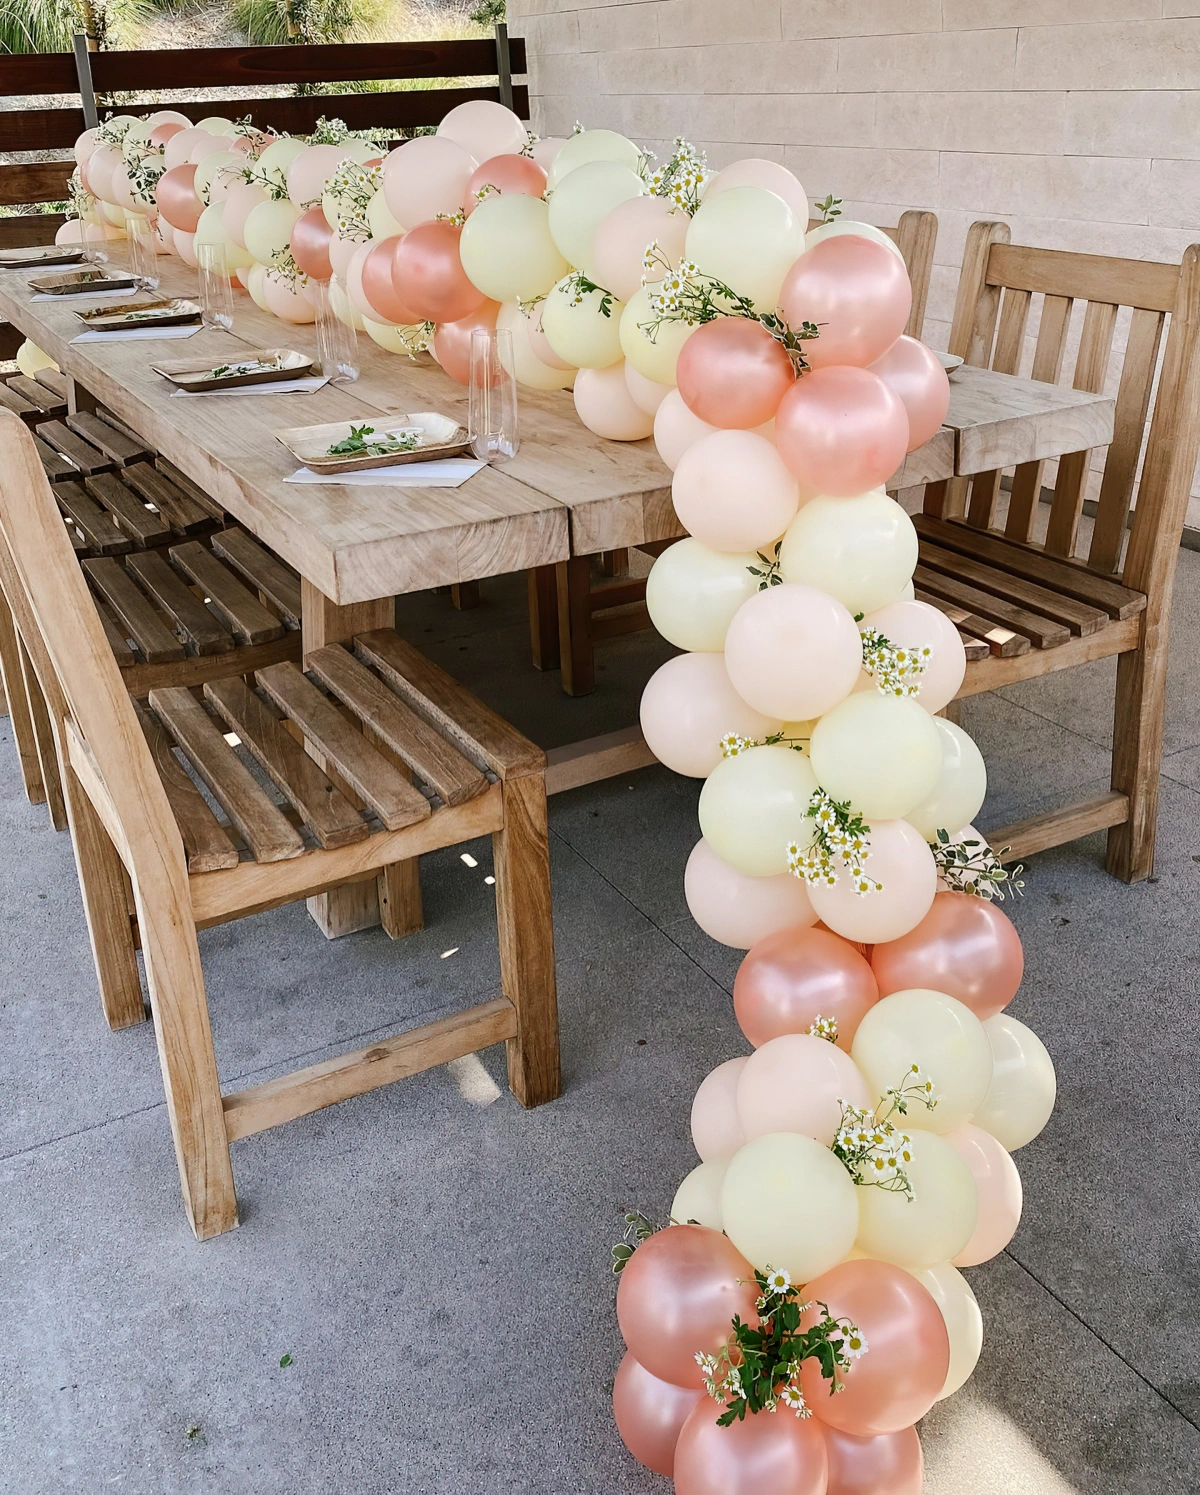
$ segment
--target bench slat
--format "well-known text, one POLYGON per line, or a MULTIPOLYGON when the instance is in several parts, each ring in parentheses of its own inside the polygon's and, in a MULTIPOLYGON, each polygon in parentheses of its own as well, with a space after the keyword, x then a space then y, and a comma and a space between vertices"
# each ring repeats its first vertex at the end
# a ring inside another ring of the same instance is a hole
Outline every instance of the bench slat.
POLYGON ((963 581, 941 573, 919 564, 914 575, 914 584, 922 590, 956 603, 983 618, 1001 625, 1025 636, 1038 648, 1052 648, 1064 643, 1071 637, 1069 629, 1062 624, 1014 604, 1009 603, 963 581))
POLYGON ((211 542, 213 551, 265 597, 279 611, 290 628, 297 629, 301 627, 301 589, 299 577, 243 530, 234 528, 214 534, 211 542))
POLYGON ((188 536, 211 528, 212 516, 153 466, 145 462, 135 462, 125 470, 125 480, 142 498, 156 507, 175 533, 181 536, 188 536))
POLYGON ((153 664, 180 661, 186 658, 186 651, 121 564, 109 557, 82 562, 83 569, 93 587, 111 607, 124 631, 124 635, 135 643, 146 662, 153 664))
POLYGON ((86 477, 84 484, 87 492, 112 515, 118 527, 140 546, 149 546, 166 541, 171 536, 171 530, 160 515, 153 512, 127 487, 115 473, 108 472, 86 477))
POLYGON ((159 721, 135 701, 140 723, 182 839, 189 873, 198 873, 229 869, 240 864, 238 852, 191 779, 175 757, 170 742, 159 721))
POLYGON ((1101 631, 1111 620, 1106 612, 956 552, 950 551, 926 541, 920 548, 920 560, 926 567, 964 581, 1004 600, 1020 605, 1031 611, 1062 623, 1074 634, 1084 636, 1101 631))
POLYGON ((159 550, 127 556, 125 565, 156 605, 171 618, 176 633, 199 655, 213 655, 231 652, 236 647, 234 639, 166 561, 159 550))
POLYGON ((70 460, 82 473, 89 475, 113 469, 114 462, 98 449, 59 421, 44 421, 38 427, 38 437, 70 460))
POLYGON ((67 426, 121 466, 149 458, 152 454, 145 445, 96 415, 88 412, 79 412, 67 416, 67 426))
POLYGON ((118 529, 111 516, 97 505, 78 483, 61 481, 51 489, 61 510, 82 532, 89 549, 103 555, 123 553, 133 548, 131 540, 118 529))
POLYGON ((914 589, 916 599, 936 607, 958 627, 960 631, 974 636, 986 643, 990 653, 998 657, 1010 657, 1030 652, 1029 639, 1006 628, 971 613, 966 609, 946 600, 923 591, 919 587, 914 589))
POLYGON ((260 602, 213 554, 196 540, 171 548, 171 560, 203 589, 234 634, 246 644, 260 644, 282 637, 286 626, 260 602))

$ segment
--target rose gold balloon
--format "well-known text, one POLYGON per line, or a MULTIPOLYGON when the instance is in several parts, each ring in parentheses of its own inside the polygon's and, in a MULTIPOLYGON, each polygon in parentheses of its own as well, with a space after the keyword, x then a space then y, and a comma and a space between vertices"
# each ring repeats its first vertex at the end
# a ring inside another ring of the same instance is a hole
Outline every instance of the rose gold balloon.
POLYGON ((204 206, 194 189, 195 165, 189 163, 167 170, 159 180, 155 189, 155 199, 160 213, 173 228, 188 233, 195 233, 204 206))
POLYGON ((685 1421, 676 1446, 674 1470, 676 1495, 827 1495, 828 1456, 821 1428, 812 1420, 802 1420, 787 1411, 753 1414, 724 1428, 717 1426, 718 1408, 706 1396, 685 1421))
POLYGON ((923 1495, 923 1454, 915 1426, 897 1432, 864 1438, 826 1427, 825 1433, 829 1464, 828 1495, 923 1495))
POLYGON ((725 317, 700 326, 684 344, 678 358, 676 378, 679 393, 692 414, 716 427, 750 429, 773 419, 781 401, 795 380, 792 364, 781 344, 759 323, 738 317, 725 317))
POLYGON ((429 320, 439 323, 459 320, 480 307, 487 298, 467 278, 458 255, 461 226, 437 220, 419 224, 404 236, 395 250, 392 265, 392 279, 396 295, 417 314, 415 320, 429 320))
POLYGON ((697 1225, 674 1225, 658 1232, 640 1245, 621 1273, 617 1299, 618 1323, 630 1351, 652 1374, 681 1386, 702 1388, 704 1377, 693 1356, 699 1351, 717 1354, 728 1340, 734 1315, 756 1323, 754 1270, 721 1232, 697 1225))
POLYGON ((997 1139, 980 1127, 968 1124, 947 1134, 945 1139, 966 1162, 975 1179, 978 1197, 978 1217, 975 1231, 966 1245, 953 1259, 953 1265, 960 1267, 974 1266, 990 1260, 1009 1244, 1020 1222, 1023 1199, 1023 1190, 1019 1173, 1009 1153, 997 1139))
POLYGON ((789 928, 764 938, 750 949, 736 975, 733 989, 735 1014, 745 1036, 756 1047, 782 1034, 805 1034, 818 1017, 833 1018, 837 1024, 837 1046, 848 1053, 860 1020, 880 996, 871 967, 854 945, 825 929, 789 928))
POLYGON ((464 193, 463 208, 466 216, 470 216, 481 200, 476 194, 489 185, 502 194, 514 194, 541 197, 546 190, 547 172, 530 158, 515 154, 501 154, 484 161, 469 177, 464 193))
POLYGON ((1016 929, 1003 911, 984 898, 959 891, 938 892, 928 913, 916 927, 898 939, 876 945, 871 960, 881 996, 912 989, 928 989, 946 993, 967 1005, 983 1022, 1003 1010, 1014 997, 1023 976, 1023 950, 1016 929))
POLYGON ((303 212, 293 226, 290 242, 291 251, 298 267, 303 273, 317 280, 328 280, 333 273, 329 255, 329 245, 332 238, 332 231, 320 206, 303 212))
POLYGON ((862 1259, 844 1262, 805 1285, 804 1295, 814 1306, 802 1317, 802 1328, 809 1328, 821 1317, 817 1304, 824 1302, 835 1319, 845 1318, 858 1327, 866 1341, 867 1352, 838 1374, 845 1388, 834 1396, 815 1359, 805 1360, 801 1372, 801 1388, 816 1417, 835 1429, 864 1437, 896 1432, 911 1426, 930 1409, 945 1384, 951 1352, 945 1320, 931 1294, 913 1276, 891 1263, 862 1259))
POLYGON ((783 398, 776 415, 776 441, 782 458, 800 483, 821 494, 852 497, 885 483, 900 466, 908 450, 909 432, 907 414, 899 397, 877 376, 863 367, 818 368, 800 377, 783 398))
POLYGON ((394 235, 373 243, 362 260, 361 273, 362 294, 371 311, 367 313, 373 320, 397 326, 411 325, 424 320, 397 293, 392 273, 395 253, 402 241, 402 236, 394 235))
POLYGON ((696 1406, 706 1395, 704 1391, 681 1387, 652 1375, 630 1353, 626 1353, 618 1369, 613 1390, 614 1416, 620 1436, 632 1455, 641 1463, 655 1472, 670 1477, 673 1472, 675 1449, 682 1426, 696 1406))
POLYGON ((169 139, 187 127, 176 121, 168 121, 158 125, 149 133, 149 144, 158 150, 162 150, 169 139))
POLYGON ((459 321, 438 325, 433 342, 433 355, 444 371, 461 384, 468 385, 470 381, 470 365, 472 333, 476 329, 490 329, 495 327, 501 304, 487 300, 483 306, 459 321))
POLYGON ((872 240, 858 235, 842 235, 822 240, 799 257, 785 277, 779 301, 787 321, 795 328, 805 321, 819 324, 820 337, 804 343, 805 356, 813 369, 839 365, 868 366, 881 356, 902 334, 911 309, 911 287, 904 263, 893 251, 872 240))
POLYGON ((936 354, 920 341, 902 335, 884 354, 870 365, 870 370, 883 380, 901 400, 908 415, 910 428, 909 451, 915 450, 931 438, 945 421, 950 399, 948 376, 936 354))

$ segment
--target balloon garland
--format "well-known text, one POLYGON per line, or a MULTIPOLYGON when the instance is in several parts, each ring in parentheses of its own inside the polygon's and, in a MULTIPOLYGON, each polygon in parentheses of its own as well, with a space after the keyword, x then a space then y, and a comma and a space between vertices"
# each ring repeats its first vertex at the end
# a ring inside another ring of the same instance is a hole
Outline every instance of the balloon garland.
POLYGON ((815 230, 802 184, 777 162, 741 160, 715 175, 682 138, 661 166, 615 131, 579 130, 567 140, 531 140, 517 117, 496 103, 474 100, 390 153, 332 120, 301 141, 213 116, 193 126, 182 114, 118 115, 77 140, 74 210, 57 241, 123 236, 132 217, 156 220, 161 247, 194 265, 197 245, 214 242, 257 305, 292 323, 314 320, 310 281, 327 281, 335 314, 397 354, 429 349, 451 378, 467 383, 471 330, 495 326, 512 332, 517 381, 535 389, 572 388, 580 420, 606 439, 655 438, 687 537, 658 557, 647 583, 647 606, 657 630, 680 651, 646 685, 640 713, 647 744, 669 769, 701 779, 699 839, 684 872, 688 909, 711 938, 747 952, 734 982, 734 1013, 754 1053, 721 1063, 698 1088, 690 1128, 700 1163, 679 1186, 665 1230, 634 1214, 615 1257, 618 1320, 628 1348, 613 1387, 617 1428, 633 1455, 688 1495, 917 1495, 923 1462, 914 1423, 969 1378, 983 1343, 979 1309, 960 1271, 1002 1251, 1019 1223, 1022 1187, 1010 1154, 1039 1133, 1055 1102, 1054 1067, 1035 1034, 1004 1012, 1023 976, 1020 939, 997 903, 1018 886, 972 827, 987 785, 979 749, 942 711, 962 686, 966 658, 956 628, 913 594, 917 534, 884 483, 944 421, 950 392, 939 359, 905 332, 912 291, 897 247, 874 226, 842 221, 831 198, 815 230))

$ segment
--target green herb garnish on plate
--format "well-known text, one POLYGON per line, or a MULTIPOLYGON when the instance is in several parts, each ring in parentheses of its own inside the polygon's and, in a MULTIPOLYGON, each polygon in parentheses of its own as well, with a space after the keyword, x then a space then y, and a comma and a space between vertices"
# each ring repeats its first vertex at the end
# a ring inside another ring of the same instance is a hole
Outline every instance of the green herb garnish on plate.
POLYGON ((328 456, 367 456, 395 454, 414 451, 419 446, 419 435, 415 432, 409 431, 379 435, 373 426, 365 425, 356 427, 352 425, 350 435, 339 442, 332 444, 327 451, 328 456))

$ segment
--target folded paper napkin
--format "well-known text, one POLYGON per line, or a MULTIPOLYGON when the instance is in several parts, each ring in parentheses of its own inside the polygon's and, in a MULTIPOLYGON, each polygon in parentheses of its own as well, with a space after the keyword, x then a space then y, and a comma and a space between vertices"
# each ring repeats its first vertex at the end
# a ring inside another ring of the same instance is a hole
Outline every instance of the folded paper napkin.
POLYGON ((195 390, 176 389, 172 394, 172 398, 179 397, 187 399, 229 396, 244 396, 271 395, 294 392, 307 393, 315 392, 329 382, 327 376, 311 376, 301 378, 215 390, 195 390))
POLYGON ((201 330, 201 323, 197 323, 166 327, 138 327, 116 330, 87 330, 71 339, 72 344, 114 341, 166 339, 176 339, 190 337, 201 330))
POLYGON ((487 464, 482 460, 466 458, 452 458, 331 475, 317 474, 304 466, 283 481, 290 483, 357 486, 422 487, 459 487, 487 464))
POLYGON ((128 285, 114 289, 100 290, 81 289, 67 294, 38 293, 30 297, 31 301, 44 302, 66 302, 84 299, 99 299, 119 297, 128 298, 136 293, 136 288, 128 285))

